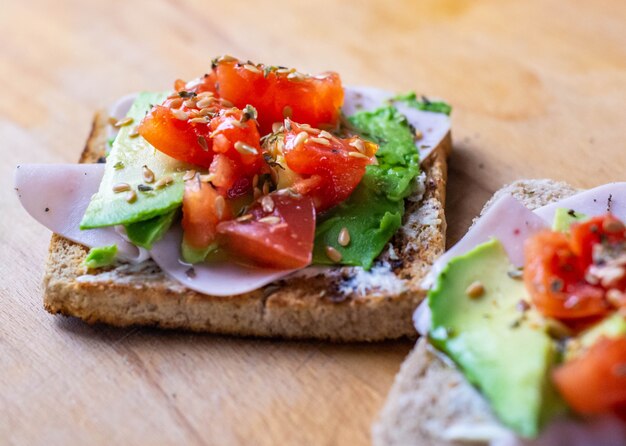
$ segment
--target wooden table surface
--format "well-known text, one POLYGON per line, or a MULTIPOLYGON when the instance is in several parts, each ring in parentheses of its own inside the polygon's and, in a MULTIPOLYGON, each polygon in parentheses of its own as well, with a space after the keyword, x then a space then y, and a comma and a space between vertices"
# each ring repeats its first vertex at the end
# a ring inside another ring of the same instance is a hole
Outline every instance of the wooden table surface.
POLYGON ((78 0, 3 0, 0 10, 0 144, 3 161, 0 165, 0 444, 368 444, 370 426, 411 343, 402 342, 367 345, 328 345, 317 342, 282 342, 221 337, 143 329, 114 329, 47 314, 42 308, 41 277, 50 234, 22 211, 12 189, 13 169, 18 162, 75 162, 89 131, 92 112, 130 91, 166 89, 177 78, 192 78, 207 71, 211 57, 225 53, 314 72, 330 69, 340 72, 346 84, 367 84, 400 91, 411 90, 445 98, 453 104, 454 154, 451 160, 448 214, 451 241, 459 237, 490 194, 506 182, 526 177, 550 177, 586 187, 626 177, 626 3, 622 0, 532 0, 458 0, 337 2, 333 1, 223 1, 159 0, 90 2, 78 0))

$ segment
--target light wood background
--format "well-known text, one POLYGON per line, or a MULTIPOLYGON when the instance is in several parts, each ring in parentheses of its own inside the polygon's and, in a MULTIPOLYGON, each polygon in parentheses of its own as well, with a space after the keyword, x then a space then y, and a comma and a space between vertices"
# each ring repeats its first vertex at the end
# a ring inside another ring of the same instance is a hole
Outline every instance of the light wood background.
POLYGON ((119 330, 52 316, 42 309, 40 280, 50 234, 21 210, 12 189, 13 168, 19 162, 75 162, 88 133, 93 110, 128 92, 168 88, 176 77, 191 78, 206 71, 211 57, 225 53, 314 72, 329 69, 340 71, 346 84, 367 84, 400 91, 411 89, 448 99, 454 106, 454 155, 451 159, 448 214, 451 240, 458 238, 488 196, 505 182, 527 177, 551 177, 587 187, 626 177, 626 3, 622 0, 544 0, 310 1, 73 0, 2 0, 0 11, 0 359, 0 444, 368 444, 370 426, 411 343, 402 342, 371 345, 326 345, 316 342, 273 342, 137 329, 119 330))

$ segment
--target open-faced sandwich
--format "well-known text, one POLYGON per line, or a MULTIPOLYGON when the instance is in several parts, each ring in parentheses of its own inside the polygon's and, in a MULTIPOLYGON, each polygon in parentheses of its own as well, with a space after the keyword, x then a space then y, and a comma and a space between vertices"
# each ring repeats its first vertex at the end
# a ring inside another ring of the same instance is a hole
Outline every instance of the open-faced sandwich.
POLYGON ((626 443, 626 346, 626 183, 614 183, 579 193, 565 184, 546 181, 521 181, 499 191, 464 238, 436 262, 425 286, 431 287, 427 298, 414 315, 417 330, 423 335, 403 365, 384 408, 372 431, 375 445, 464 445, 471 444, 499 446, 618 446, 626 443))
POLYGON ((136 324, 245 335, 322 338, 336 340, 379 340, 413 335, 410 314, 426 294, 419 285, 435 259, 445 250, 444 204, 447 156, 450 148, 449 105, 412 94, 397 96, 374 88, 344 88, 337 73, 307 75, 285 67, 256 64, 226 56, 213 60, 209 73, 189 82, 177 80, 172 91, 131 95, 117 102, 108 113, 98 113, 79 165, 20 165, 16 174, 16 189, 24 207, 33 217, 54 232, 45 274, 45 306, 48 311, 121 326, 136 324))

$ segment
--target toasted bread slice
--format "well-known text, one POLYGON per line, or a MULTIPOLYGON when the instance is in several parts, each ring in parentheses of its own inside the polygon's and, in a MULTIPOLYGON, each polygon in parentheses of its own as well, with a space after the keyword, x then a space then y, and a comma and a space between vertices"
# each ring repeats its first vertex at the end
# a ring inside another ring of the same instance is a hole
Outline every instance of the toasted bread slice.
MULTIPOLYGON (((336 341, 375 341, 415 336, 410 315, 425 295, 419 284, 433 262, 445 250, 445 226, 444 205, 448 155, 451 149, 451 139, 449 133, 423 164, 423 187, 419 195, 407 199, 407 211, 402 226, 371 272, 351 267, 338 267, 322 272, 288 278, 243 295, 220 297, 205 295, 189 290, 166 276, 153 261, 147 261, 138 265, 122 264, 110 269, 87 271, 82 264, 87 252, 85 247, 53 234, 44 279, 44 305, 49 312, 78 317, 90 323, 101 322, 119 326, 144 325, 225 334, 293 338, 315 338, 336 341)), ((93 129, 79 162, 96 162, 104 155, 107 115, 98 112, 94 120, 93 129)))
MULTIPOLYGON (((503 429, 492 413, 486 401, 464 378, 460 372, 453 367, 431 348, 425 339, 421 338, 403 363, 384 406, 372 430, 373 442, 376 446, 393 445, 446 446, 487 445, 490 437, 503 429)), ((573 195, 577 190, 565 183, 548 180, 522 180, 500 189, 485 206, 482 213, 496 200, 504 194, 511 194, 531 209, 537 208, 573 195)))

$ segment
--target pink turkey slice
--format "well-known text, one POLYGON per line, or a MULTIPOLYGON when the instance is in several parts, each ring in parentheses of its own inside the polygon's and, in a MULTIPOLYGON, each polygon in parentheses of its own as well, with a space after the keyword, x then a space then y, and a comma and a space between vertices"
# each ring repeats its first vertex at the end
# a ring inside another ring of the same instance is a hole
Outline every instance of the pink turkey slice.
POLYGON ((104 164, 25 164, 17 167, 15 177, 15 186, 21 203, 25 210, 35 219, 50 230, 68 239, 89 247, 103 246, 117 244, 120 258, 134 262, 144 261, 149 257, 146 250, 136 247, 122 238, 113 227, 80 231, 79 224, 92 195, 97 192, 104 170, 104 164))
POLYGON ((233 262, 203 263, 192 266, 179 260, 182 237, 182 231, 179 225, 173 228, 158 242, 154 246, 150 253, 154 261, 171 277, 187 287, 198 292, 214 296, 227 296, 241 294, 252 291, 281 278, 293 272, 293 270, 276 270, 255 268, 243 266, 233 262))

